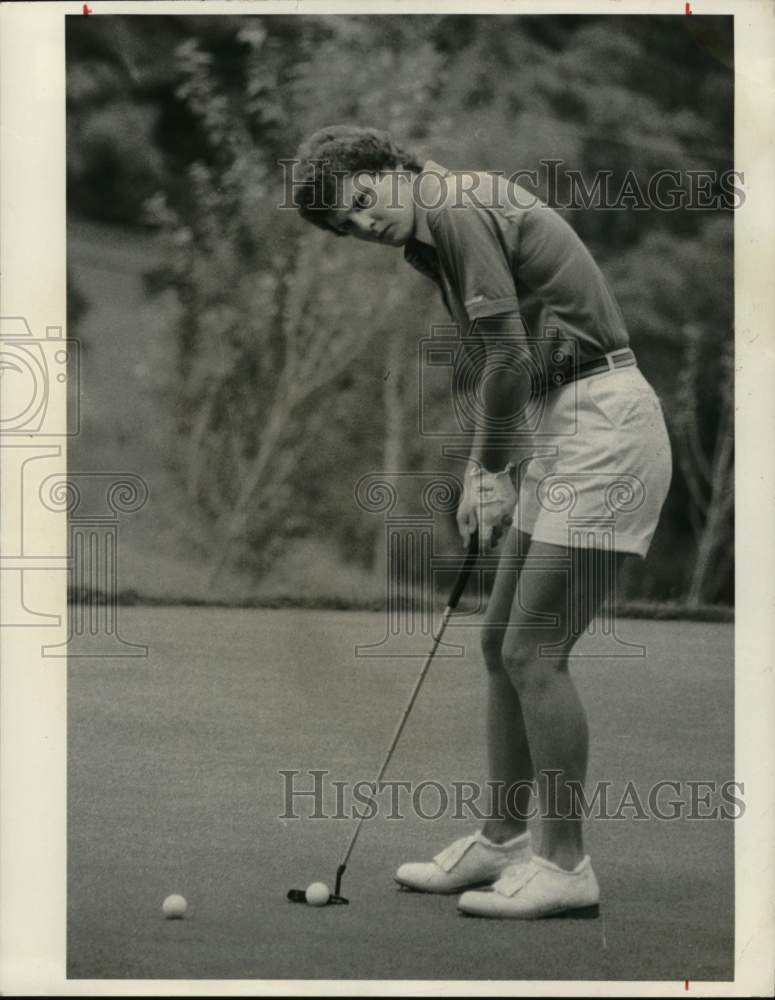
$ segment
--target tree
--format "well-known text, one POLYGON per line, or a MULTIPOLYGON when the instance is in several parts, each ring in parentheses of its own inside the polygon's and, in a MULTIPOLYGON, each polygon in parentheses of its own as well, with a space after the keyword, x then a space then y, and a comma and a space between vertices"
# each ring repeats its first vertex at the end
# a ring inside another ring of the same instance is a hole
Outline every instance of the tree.
POLYGON ((689 520, 696 542, 694 559, 689 573, 686 602, 690 609, 714 600, 723 585, 731 564, 734 544, 732 518, 734 502, 734 392, 733 337, 724 334, 718 342, 699 326, 688 324, 684 328, 684 364, 679 377, 679 404, 672 420, 678 445, 677 458, 690 495, 689 520), (718 401, 717 413, 708 413, 707 394, 702 392, 702 386, 715 377, 717 386, 714 403, 718 401))
MULTIPOLYGON (((386 342, 387 358, 397 358, 395 317, 405 299, 398 289, 396 260, 340 244, 335 255, 325 237, 300 223, 293 212, 277 210, 283 193, 276 158, 294 149, 293 134, 303 132, 310 79, 314 79, 318 96, 328 91, 335 121, 346 106, 355 107, 365 120, 376 117, 381 98, 388 127, 419 117, 439 77, 431 49, 403 50, 409 26, 358 18, 308 25, 316 44, 306 46, 301 33, 293 45, 272 46, 273 33, 283 32, 282 19, 250 19, 236 36, 248 46, 240 76, 251 98, 246 105, 222 83, 214 56, 195 37, 176 47, 177 95, 202 137, 201 155, 188 167, 186 188, 156 197, 150 205, 153 218, 166 232, 171 253, 167 281, 177 288, 186 313, 179 335, 178 431, 185 441, 182 475, 189 495, 211 521, 212 584, 241 543, 254 569, 265 569, 280 549, 284 538, 309 526, 295 471, 324 432, 335 405, 333 387, 375 338, 386 342), (343 74, 339 48, 344 31, 351 49, 361 44, 373 59, 362 63, 343 74), (380 297, 360 293, 364 286, 379 287, 380 297)), ((386 387, 388 461, 399 461, 401 414, 395 411, 403 396, 392 396, 393 385, 386 387)))

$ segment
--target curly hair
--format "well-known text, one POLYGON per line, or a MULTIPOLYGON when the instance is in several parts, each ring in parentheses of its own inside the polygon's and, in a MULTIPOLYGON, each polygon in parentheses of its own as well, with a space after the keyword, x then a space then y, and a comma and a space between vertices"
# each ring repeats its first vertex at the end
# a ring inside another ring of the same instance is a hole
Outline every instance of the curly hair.
POLYGON ((400 167, 413 173, 420 173, 423 167, 416 154, 399 146, 388 132, 351 125, 339 125, 321 128, 301 144, 297 153, 293 200, 302 217, 313 224, 341 236, 328 222, 328 210, 337 203, 337 177, 362 171, 374 173, 400 167))

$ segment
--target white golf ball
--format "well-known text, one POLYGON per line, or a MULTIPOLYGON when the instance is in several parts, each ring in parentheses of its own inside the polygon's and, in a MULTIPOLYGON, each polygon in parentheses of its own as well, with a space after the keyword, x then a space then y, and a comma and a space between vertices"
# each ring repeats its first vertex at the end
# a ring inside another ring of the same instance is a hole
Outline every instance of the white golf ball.
POLYGON ((164 916, 168 919, 182 919, 187 910, 187 901, 182 895, 176 894, 171 894, 164 899, 162 906, 164 916))
POLYGON ((321 882, 314 882, 307 887, 305 894, 306 902, 312 906, 321 906, 326 905, 330 897, 330 891, 327 885, 321 882))

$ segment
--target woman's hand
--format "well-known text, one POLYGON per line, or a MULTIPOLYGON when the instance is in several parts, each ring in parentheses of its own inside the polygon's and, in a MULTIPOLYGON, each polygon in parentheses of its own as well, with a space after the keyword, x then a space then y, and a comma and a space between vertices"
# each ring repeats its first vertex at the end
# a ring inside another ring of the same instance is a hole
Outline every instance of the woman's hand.
POLYGON ((470 542, 470 538, 477 529, 478 523, 476 512, 476 504, 472 494, 468 487, 467 481, 466 486, 457 509, 456 517, 458 529, 463 542, 463 548, 467 550, 470 542))
POLYGON ((516 467, 510 463, 503 472, 491 473, 477 467, 472 467, 466 476, 464 492, 457 510, 457 525, 466 549, 472 534, 478 526, 480 553, 485 554, 491 549, 496 547, 506 529, 512 524, 517 497, 515 486, 516 467))

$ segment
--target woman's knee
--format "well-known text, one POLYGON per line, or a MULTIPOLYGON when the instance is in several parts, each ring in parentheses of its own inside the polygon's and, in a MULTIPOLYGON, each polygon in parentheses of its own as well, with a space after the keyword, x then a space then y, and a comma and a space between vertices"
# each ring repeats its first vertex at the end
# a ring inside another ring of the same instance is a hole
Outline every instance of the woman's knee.
POLYGON ((545 643, 526 635, 514 642, 507 642, 502 652, 503 667, 517 690, 521 694, 539 692, 552 682, 555 675, 564 668, 565 662, 561 657, 541 655, 541 646, 545 643))

